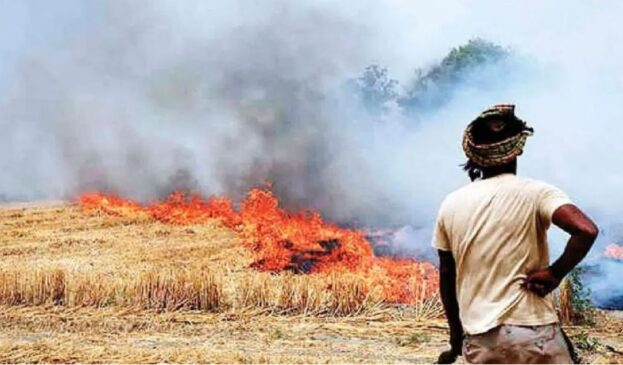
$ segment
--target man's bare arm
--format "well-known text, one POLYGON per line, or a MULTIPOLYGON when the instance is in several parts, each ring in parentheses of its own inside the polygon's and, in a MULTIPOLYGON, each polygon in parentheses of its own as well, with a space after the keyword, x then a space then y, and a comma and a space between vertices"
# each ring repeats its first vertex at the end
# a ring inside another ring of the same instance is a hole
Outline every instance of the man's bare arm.
POLYGON ((451 253, 446 251, 438 250, 440 262, 440 293, 445 313, 447 318, 450 331, 450 341, 451 349, 441 354, 437 363, 453 363, 461 353, 462 342, 463 338, 463 329, 459 314, 459 309, 456 291, 456 267, 454 259, 451 253))
POLYGON ((530 290, 541 296, 545 296, 556 288, 564 277, 575 267, 576 267, 587 254, 592 246, 598 234, 598 229, 591 219, 589 218, 579 209, 574 205, 568 204, 560 207, 553 213, 552 220, 553 223, 571 235, 563 253, 549 268, 538 271, 529 275, 526 281, 526 287, 530 290))

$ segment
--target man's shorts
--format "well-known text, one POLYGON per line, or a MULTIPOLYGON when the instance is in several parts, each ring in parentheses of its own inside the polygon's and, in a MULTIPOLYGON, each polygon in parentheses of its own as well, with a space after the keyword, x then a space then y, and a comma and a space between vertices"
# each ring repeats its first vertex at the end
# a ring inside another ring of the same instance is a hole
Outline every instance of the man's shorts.
POLYGON ((505 363, 542 364, 573 364, 569 349, 559 324, 551 324, 539 326, 529 326, 503 325, 496 327, 485 333, 476 335, 467 335, 463 343, 463 357, 467 363, 505 363))

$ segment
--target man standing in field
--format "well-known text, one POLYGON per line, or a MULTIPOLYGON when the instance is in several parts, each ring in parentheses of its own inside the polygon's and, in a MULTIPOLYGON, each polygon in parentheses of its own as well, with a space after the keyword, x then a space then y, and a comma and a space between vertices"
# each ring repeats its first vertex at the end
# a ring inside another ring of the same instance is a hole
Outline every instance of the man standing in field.
POLYGON ((514 105, 501 104, 486 109, 464 131, 463 148, 468 160, 464 167, 472 182, 448 195, 441 206, 437 220, 433 243, 439 254, 440 262, 440 291, 450 330, 450 350, 440 354, 439 363, 453 363, 461 353, 468 363, 572 363, 571 351, 560 328, 551 293, 561 281, 587 254, 598 234, 597 227, 562 191, 548 184, 516 176, 517 158, 522 152, 527 138, 534 131, 514 114, 514 105), (571 235, 563 254, 550 266, 546 231, 552 222, 571 235))

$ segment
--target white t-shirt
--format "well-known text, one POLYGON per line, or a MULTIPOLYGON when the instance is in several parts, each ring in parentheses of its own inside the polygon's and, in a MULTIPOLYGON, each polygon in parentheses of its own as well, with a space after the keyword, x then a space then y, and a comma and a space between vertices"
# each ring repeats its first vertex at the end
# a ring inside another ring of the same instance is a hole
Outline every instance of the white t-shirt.
POLYGON ((560 190, 548 184, 510 174, 504 174, 473 182, 449 194, 442 204, 439 212, 432 245, 439 250, 450 251, 455 259, 457 275, 456 287, 461 319, 465 332, 469 334, 483 333, 501 324, 526 325, 541 325, 558 322, 551 294, 544 298, 519 287, 528 274, 549 265, 549 256, 546 231, 550 225, 553 213, 560 206, 571 203, 570 199, 560 190))

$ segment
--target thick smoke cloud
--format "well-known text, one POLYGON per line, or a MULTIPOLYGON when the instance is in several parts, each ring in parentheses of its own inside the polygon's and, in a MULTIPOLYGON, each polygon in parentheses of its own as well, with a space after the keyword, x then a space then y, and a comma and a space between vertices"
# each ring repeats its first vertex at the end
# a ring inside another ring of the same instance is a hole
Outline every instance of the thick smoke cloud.
MULTIPOLYGON (((602 225, 602 242, 623 240, 617 229, 623 214, 623 184, 621 131, 623 86, 623 34, 617 29, 623 16, 623 4, 617 1, 602 2, 598 8, 579 1, 544 1, 527 5, 523 1, 425 2, 395 0, 334 2, 322 1, 239 1, 218 2, 195 1, 103 2, 6 2, 2 25, 0 76, 0 196, 5 200, 71 198, 86 190, 104 190, 143 200, 161 197, 174 188, 189 188, 205 194, 229 194, 239 200, 248 187, 269 181, 287 208, 317 208, 336 222, 382 226, 413 226, 402 234, 425 242, 438 205, 446 193, 468 180, 457 166, 464 161, 459 144, 462 128, 484 107, 497 102, 518 103, 518 113, 537 130, 520 162, 520 173, 561 186, 602 225), (407 114, 394 104, 382 115, 369 113, 345 85, 371 63, 388 67, 391 75, 407 86, 415 68, 426 68, 438 62, 451 49, 474 37, 480 37, 511 48, 516 67, 503 69, 486 90, 471 82, 458 83, 448 104, 407 114)), ((553 239, 560 245, 565 240, 561 234, 553 239)))
MULTIPOLYGON (((84 29, 84 33, 69 37, 61 49, 30 50, 5 100, 2 118, 5 174, 0 187, 7 199, 31 199, 74 195, 83 189, 104 189, 141 199, 154 198, 182 183, 205 193, 236 193, 269 178, 301 195, 310 190, 322 190, 319 171, 331 150, 324 148, 327 128, 335 119, 329 105, 328 91, 339 79, 338 73, 347 59, 360 57, 356 48, 357 28, 330 14, 309 8, 274 4, 266 15, 242 14, 239 21, 201 29, 203 24, 185 24, 183 16, 193 8, 178 9, 172 2, 148 8, 113 3, 100 6, 99 24, 84 29), (327 53, 336 55, 335 60, 327 59, 327 53)), ((202 22, 209 22, 219 15, 207 12, 202 22)))

